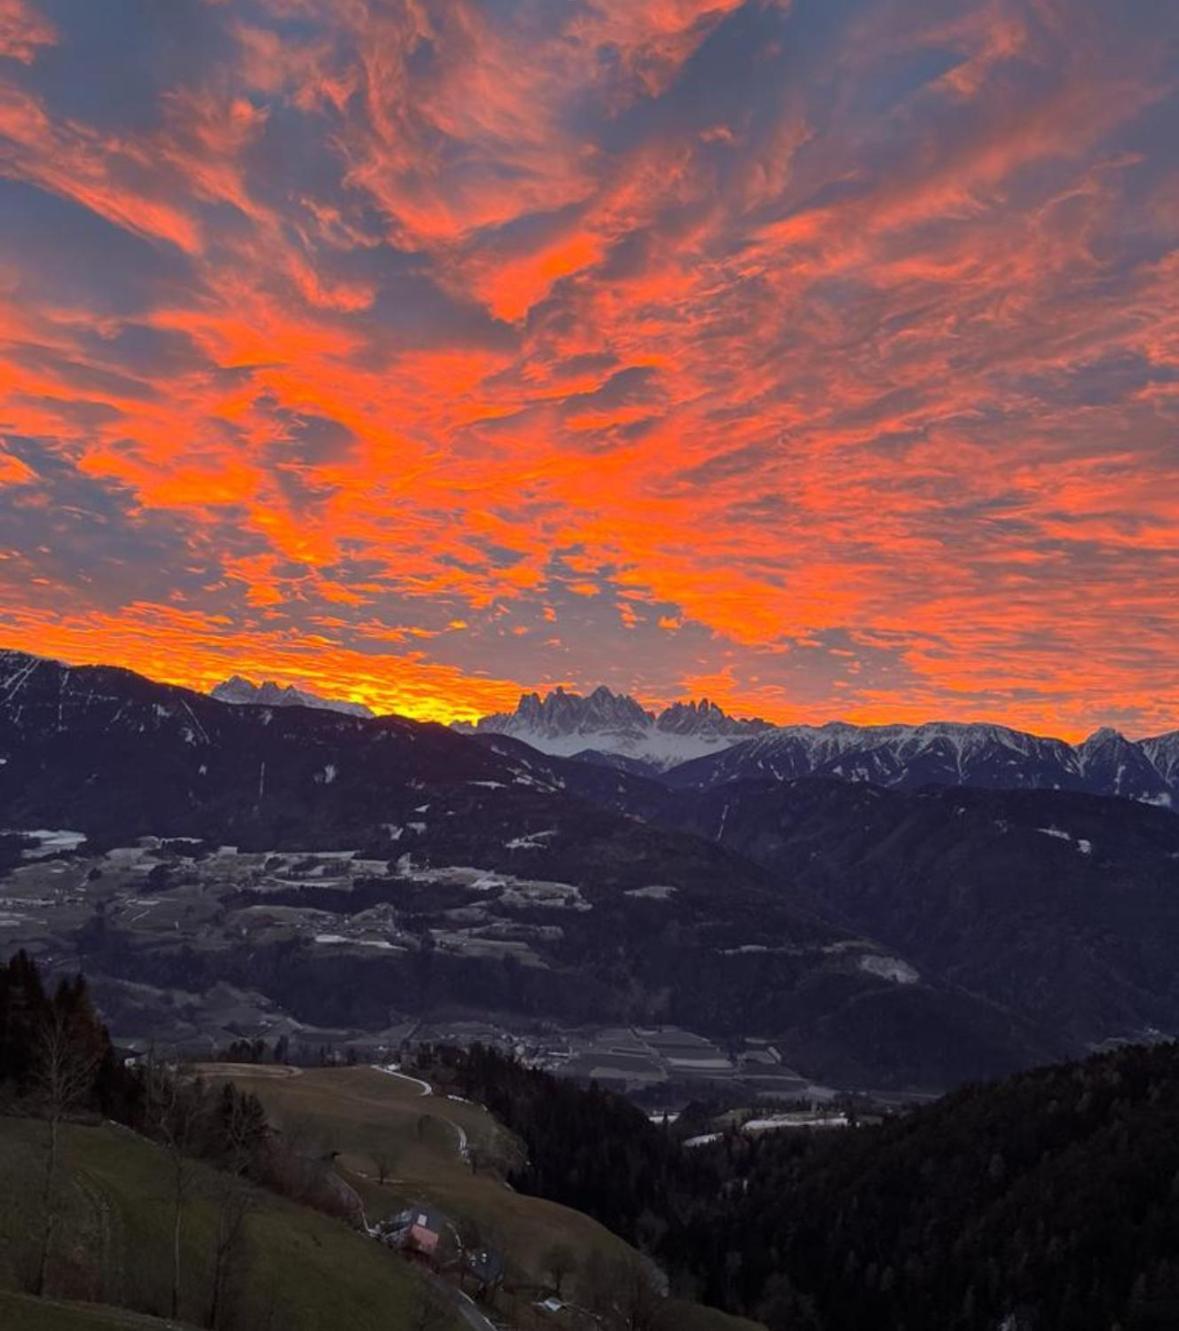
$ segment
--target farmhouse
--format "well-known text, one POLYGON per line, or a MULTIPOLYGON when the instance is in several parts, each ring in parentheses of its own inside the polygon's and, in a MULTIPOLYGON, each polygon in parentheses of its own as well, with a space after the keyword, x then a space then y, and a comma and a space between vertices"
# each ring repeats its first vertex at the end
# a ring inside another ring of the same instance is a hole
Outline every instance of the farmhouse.
POLYGON ((439 1268, 447 1267, 457 1261, 461 1253, 461 1245, 455 1225, 446 1214, 434 1207, 418 1205, 401 1212, 379 1226, 378 1236, 383 1242, 412 1256, 416 1256, 439 1268))

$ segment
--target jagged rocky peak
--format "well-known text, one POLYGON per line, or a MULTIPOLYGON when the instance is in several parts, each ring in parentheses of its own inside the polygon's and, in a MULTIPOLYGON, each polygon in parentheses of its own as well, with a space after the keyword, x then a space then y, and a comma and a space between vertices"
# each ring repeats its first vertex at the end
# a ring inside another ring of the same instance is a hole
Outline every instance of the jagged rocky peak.
POLYGON ((324 698, 309 691, 281 685, 273 681, 265 681, 259 685, 240 675, 236 674, 211 689, 211 696, 219 701, 236 705, 301 706, 369 718, 375 714, 365 705, 342 700, 324 698))
POLYGON ((459 729, 511 735, 549 753, 572 756, 588 751, 621 755, 661 769, 714 751, 767 729, 765 722, 736 720, 707 699, 673 704, 657 714, 629 696, 599 685, 587 696, 558 687, 543 696, 535 692, 523 694, 515 711, 484 717, 473 726, 462 725, 459 729))
POLYGON ((633 699, 625 695, 617 695, 604 686, 600 686, 587 696, 565 691, 561 686, 542 697, 535 692, 522 695, 515 713, 483 718, 477 725, 480 730, 502 730, 509 723, 554 737, 567 735, 588 734, 607 729, 630 728, 645 729, 652 721, 652 716, 633 699))
POLYGON ((662 731, 684 734, 714 733, 720 735, 738 736, 743 738, 770 729, 770 723, 757 719, 741 719, 729 716, 717 703, 702 697, 699 701, 677 702, 665 708, 656 719, 656 727, 662 731))

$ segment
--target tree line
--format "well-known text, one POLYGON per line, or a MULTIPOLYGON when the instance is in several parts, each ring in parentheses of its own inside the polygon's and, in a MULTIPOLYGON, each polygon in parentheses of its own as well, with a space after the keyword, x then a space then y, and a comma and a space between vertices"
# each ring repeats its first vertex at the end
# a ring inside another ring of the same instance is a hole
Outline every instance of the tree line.
POLYGON ((848 1331, 869 1326, 899 1331, 1158 1331, 1179 1326, 1179 1045, 1135 1046, 957 1091, 935 1103, 882 1123, 822 1132, 726 1133, 713 1145, 685 1148, 677 1129, 653 1123, 619 1095, 552 1077, 487 1048, 423 1050, 422 1065, 435 1082, 488 1106, 524 1143, 528 1161, 510 1175, 513 1186, 583 1209, 641 1248, 667 1272, 674 1292, 763 1321, 774 1331, 848 1331))
POLYGON ((326 1211, 347 1214, 350 1201, 333 1182, 330 1168, 297 1141, 269 1130, 261 1101, 229 1083, 218 1084, 156 1057, 132 1058, 118 1052, 95 1011, 84 977, 67 978, 47 987, 35 962, 22 951, 0 966, 0 1113, 40 1119, 45 1124, 42 1177, 30 1227, 35 1249, 28 1262, 27 1288, 40 1297, 54 1294, 59 1229, 68 1203, 63 1165, 62 1126, 69 1121, 113 1121, 156 1143, 169 1196, 170 1289, 167 1307, 150 1309, 177 1318, 183 1306, 203 1305, 203 1321, 214 1330, 228 1325, 230 1294, 244 1274, 249 1221, 263 1187, 326 1211), (186 1287, 185 1226, 197 1194, 213 1210, 209 1289, 198 1292, 186 1287))

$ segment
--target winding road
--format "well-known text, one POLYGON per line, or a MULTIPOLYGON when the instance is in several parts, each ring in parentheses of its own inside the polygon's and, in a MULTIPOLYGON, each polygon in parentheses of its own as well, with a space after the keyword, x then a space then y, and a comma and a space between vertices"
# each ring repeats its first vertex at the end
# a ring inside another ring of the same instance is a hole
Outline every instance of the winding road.
MULTIPOLYGON (((420 1088, 420 1097, 435 1095, 430 1082, 408 1075, 388 1066, 372 1065, 377 1072, 414 1084, 420 1088)), ((465 1161, 470 1159, 469 1139, 465 1130, 460 1124, 440 1113, 437 1117, 455 1131, 460 1157, 465 1161)))

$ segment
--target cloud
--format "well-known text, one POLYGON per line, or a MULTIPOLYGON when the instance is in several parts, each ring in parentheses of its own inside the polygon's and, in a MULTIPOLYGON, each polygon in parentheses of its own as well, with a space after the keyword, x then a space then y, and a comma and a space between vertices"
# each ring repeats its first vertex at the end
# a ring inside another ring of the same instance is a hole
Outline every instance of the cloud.
POLYGON ((1172 659, 1179 591, 1176 436, 1179 410, 1179 96, 1167 55, 1179 34, 1179 12, 1089 0, 657 0, 504 0, 175 3, 0 0, 0 601, 10 642, 109 659, 198 684, 239 667, 438 717, 509 705, 521 687, 604 681, 655 701, 704 689, 738 710, 791 719, 979 716, 1074 735, 1107 718, 1144 732, 1179 723, 1172 659))

